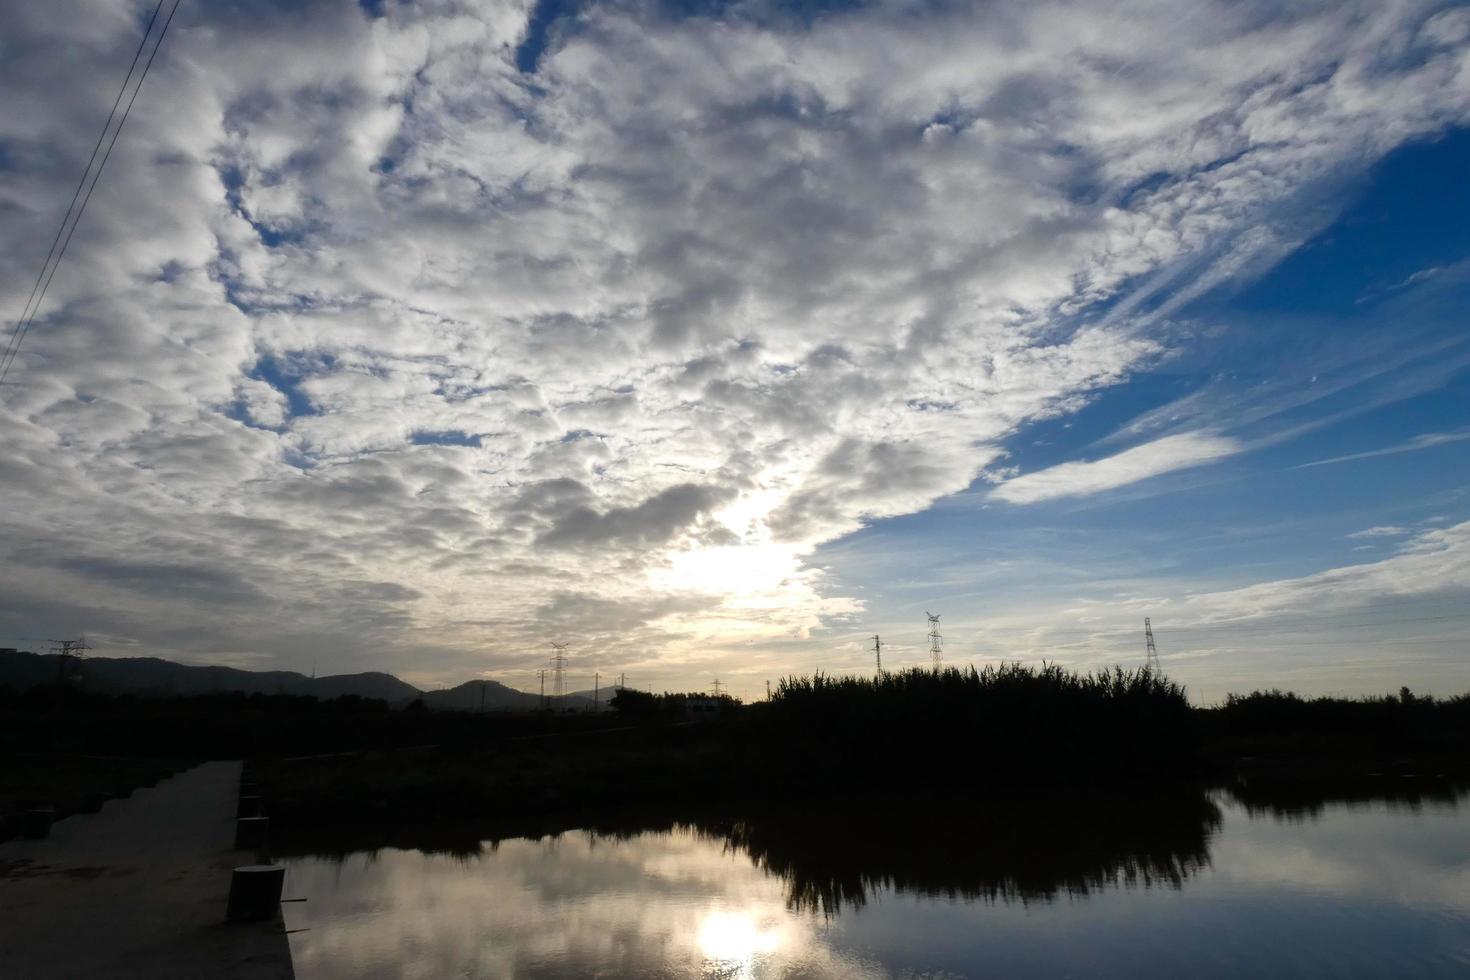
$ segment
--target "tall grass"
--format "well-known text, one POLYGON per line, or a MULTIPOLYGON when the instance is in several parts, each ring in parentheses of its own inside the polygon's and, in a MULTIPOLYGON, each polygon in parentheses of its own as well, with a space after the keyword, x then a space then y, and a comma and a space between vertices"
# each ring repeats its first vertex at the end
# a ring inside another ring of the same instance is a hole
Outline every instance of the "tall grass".
POLYGON ((1048 780, 1068 774, 1086 779, 1177 774, 1191 767, 1196 747, 1196 726, 1183 687, 1151 671, 1118 668, 1082 674, 1051 663, 1038 666, 1009 663, 981 668, 913 669, 871 677, 833 677, 823 674, 782 679, 760 725, 783 746, 781 755, 818 774, 835 772, 864 773, 883 781, 908 775, 930 779, 937 773, 949 772, 960 778, 988 776, 1048 780))

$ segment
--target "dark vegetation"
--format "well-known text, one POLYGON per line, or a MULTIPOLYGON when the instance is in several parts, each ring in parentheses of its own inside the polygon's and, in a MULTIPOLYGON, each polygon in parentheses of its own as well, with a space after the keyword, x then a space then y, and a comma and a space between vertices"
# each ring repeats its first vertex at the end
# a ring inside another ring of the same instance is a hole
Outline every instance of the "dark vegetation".
POLYGON ((1180 686, 1144 670, 1077 674, 1055 666, 898 671, 878 678, 787 678, 768 701, 749 705, 692 694, 617 693, 611 713, 435 711, 416 701, 402 707, 353 695, 328 700, 288 695, 209 694, 168 698, 110 695, 51 684, 20 693, 0 687, 0 780, 0 801, 32 800, 49 792, 33 762, 22 780, 9 759, 51 757, 57 773, 81 756, 162 759, 246 758, 254 760, 276 826, 383 824, 442 818, 540 819, 640 805, 779 804, 864 793, 929 794, 959 801, 1053 791, 1058 786, 1127 793, 1234 779, 1243 800, 1268 781, 1313 773, 1383 779, 1413 773, 1464 772, 1470 756, 1470 697, 1439 701, 1405 692, 1381 698, 1308 700, 1273 691, 1232 698, 1218 708, 1191 709, 1180 686))
POLYGON ((1196 773, 1199 754, 1196 719, 1181 687, 1146 670, 1077 674, 1054 665, 1005 664, 998 667, 903 671, 872 678, 814 676, 783 679, 769 704, 759 705, 751 740, 771 766, 792 785, 856 781, 975 789, 994 782, 1017 783, 1170 781, 1196 773))
POLYGON ((41 805, 55 807, 61 815, 77 811, 95 795, 116 796, 186 764, 213 758, 289 759, 300 755, 325 756, 317 762, 325 767, 360 773, 378 753, 411 765, 448 744, 454 757, 492 741, 607 727, 611 720, 590 715, 430 712, 419 706, 393 711, 387 702, 348 695, 328 700, 292 695, 225 693, 173 698, 97 693, 63 685, 38 686, 21 693, 0 684, 0 840, 11 834, 14 814, 41 805))
POLYGON ((42 752, 164 757, 185 754, 191 758, 276 758, 444 746, 472 747, 506 738, 582 731, 619 724, 616 717, 576 713, 505 713, 433 712, 416 703, 394 710, 387 702, 349 695, 327 700, 302 696, 229 693, 167 698, 96 694, 63 687, 35 688, 19 696, 0 687, 0 752, 42 752))
POLYGON ((1326 698, 1305 699, 1297 695, 1277 690, 1229 696, 1224 706, 1200 711, 1212 736, 1228 743, 1237 752, 1267 751, 1276 754, 1294 752, 1318 755, 1362 755, 1366 753, 1386 753, 1466 759, 1470 749, 1470 694, 1444 699, 1414 695, 1406 686, 1396 695, 1354 699, 1326 698))

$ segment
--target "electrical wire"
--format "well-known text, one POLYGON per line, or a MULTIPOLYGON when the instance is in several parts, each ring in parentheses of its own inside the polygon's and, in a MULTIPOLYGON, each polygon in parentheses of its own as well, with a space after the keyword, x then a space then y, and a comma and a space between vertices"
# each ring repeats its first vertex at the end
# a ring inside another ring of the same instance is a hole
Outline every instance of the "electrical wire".
POLYGON ((4 382, 36 317, 90 199, 161 46, 174 16, 182 0, 175 0, 115 128, 111 126, 123 95, 127 91, 139 58, 146 46, 165 0, 159 0, 137 51, 80 182, 61 224, 40 274, 0 362, 0 385, 4 382), (112 135, 94 173, 90 167, 110 128, 112 135), (83 195, 82 186, 88 187, 83 195), (76 202, 81 194, 80 205, 76 202))
POLYGON ((20 328, 32 314, 32 306, 65 231, 83 191, 99 152, 117 114, 118 109, 165 0, 159 0, 122 83, 70 202, 20 316, 17 320, 16 330, 7 341, 5 353, 0 356, 0 365, 4 365, 10 358, 11 349, 20 333, 20 328))

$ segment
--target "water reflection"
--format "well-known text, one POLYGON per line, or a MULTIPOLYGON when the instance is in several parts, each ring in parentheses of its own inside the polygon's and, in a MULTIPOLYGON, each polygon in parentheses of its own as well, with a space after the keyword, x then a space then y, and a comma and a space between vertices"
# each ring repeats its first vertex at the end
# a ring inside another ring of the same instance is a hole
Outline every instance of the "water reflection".
POLYGON ((845 906, 862 907, 872 892, 885 890, 934 898, 1016 902, 1047 901, 1061 894, 1080 896, 1108 886, 1178 886, 1209 863, 1209 836, 1220 826, 1220 810, 1203 792, 1192 790, 1170 795, 1040 797, 962 805, 908 801, 901 805, 808 808, 767 812, 728 824, 703 822, 700 829, 749 855, 762 869, 786 882, 790 908, 835 914, 845 906))
POLYGON ((1470 789, 1470 779, 1460 775, 1415 773, 1409 774, 1374 773, 1365 775, 1304 778, 1300 776, 1265 775, 1237 778, 1226 785, 1226 792, 1252 816, 1267 815, 1284 819, 1319 819, 1329 806, 1342 805, 1350 807, 1383 805, 1389 809, 1401 809, 1414 813, 1425 807, 1455 808, 1470 789))
POLYGON ((1451 808, 1464 789, 1420 791, 1366 806, 1357 787, 1321 787, 1273 797, 1259 784, 1131 799, 1080 795, 984 804, 852 801, 817 807, 753 810, 734 817, 696 813, 661 819, 622 815, 566 827, 404 830, 355 842, 337 834, 333 848, 302 838, 289 864, 287 891, 310 901, 287 909, 297 973, 302 980, 343 977, 686 978, 858 978, 1062 975, 1199 976, 1462 976, 1470 960, 1463 938, 1470 926, 1470 833, 1451 808))
POLYGON ((579 818, 560 828, 544 823, 492 827, 431 825, 361 833, 339 832, 297 837, 286 845, 296 852, 339 857, 397 847, 469 860, 497 851, 503 841, 526 837, 554 839, 567 831, 584 830, 590 842, 626 842, 654 833, 686 833, 748 858, 764 873, 785 882, 788 909, 833 914, 865 905, 871 892, 884 890, 953 900, 1025 902, 1052 900, 1060 894, 1079 896, 1106 887, 1180 887, 1184 880, 1209 864, 1209 839, 1222 820, 1218 805, 1201 789, 1187 789, 1167 795, 1050 795, 970 802, 909 800, 902 803, 869 799, 755 809, 737 818, 689 814, 679 819, 635 813, 579 818))

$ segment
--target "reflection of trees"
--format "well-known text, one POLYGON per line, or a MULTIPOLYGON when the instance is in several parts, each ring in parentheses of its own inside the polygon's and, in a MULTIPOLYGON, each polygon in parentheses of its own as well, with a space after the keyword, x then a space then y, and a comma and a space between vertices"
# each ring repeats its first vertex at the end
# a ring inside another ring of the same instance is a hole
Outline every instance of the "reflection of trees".
POLYGON ((748 853, 762 868, 788 882, 788 903, 794 908, 836 913, 844 906, 862 906, 872 890, 886 888, 933 897, 1030 902, 1051 899, 1059 894, 1084 895, 1101 888, 1130 885, 1177 887, 1209 863, 1208 841, 1220 822, 1220 812, 1202 791, 1186 790, 1158 797, 1049 797, 876 805, 871 801, 835 806, 788 808, 725 824, 699 824, 701 829, 748 853))
MULTIPOLYGON (((790 907, 830 914, 865 903, 874 890, 888 889, 931 897, 1029 902, 1117 887, 1178 887, 1209 864, 1209 841, 1221 822, 1221 813, 1206 790, 1183 788, 1161 794, 1038 794, 934 800, 849 799, 746 807, 740 816, 667 810, 565 815, 471 824, 425 824, 292 835, 281 852, 338 857, 391 846, 475 860, 511 837, 537 839, 575 831, 589 832, 593 846, 610 846, 648 834, 685 828, 746 854, 765 871, 785 881, 790 907)), ((1404 806, 1453 805, 1470 790, 1470 778, 1381 776, 1352 779, 1251 778, 1233 781, 1224 791, 1254 816, 1314 817, 1330 804, 1381 801, 1404 806)))
POLYGON ((762 869, 785 880, 791 907, 835 913, 845 906, 862 906, 873 889, 885 888, 937 897, 1031 902, 1121 885, 1177 887, 1208 863, 1208 839, 1220 822, 1220 812, 1202 791, 1185 789, 1159 796, 1042 795, 896 803, 870 798, 836 802, 774 805, 746 811, 741 817, 661 813, 626 813, 468 825, 434 824, 291 835, 280 851, 338 858, 391 846, 472 859, 494 850, 502 840, 515 837, 540 838, 576 830, 590 832, 594 847, 685 826, 710 839, 748 854, 762 869))
POLYGON ((1351 806, 1382 803, 1416 812, 1424 805, 1454 807, 1470 790, 1470 778, 1463 775, 1405 774, 1383 773, 1368 775, 1272 775, 1237 778, 1226 786, 1226 793, 1252 816, 1270 816, 1282 819, 1317 819, 1328 805, 1338 804, 1351 806))

